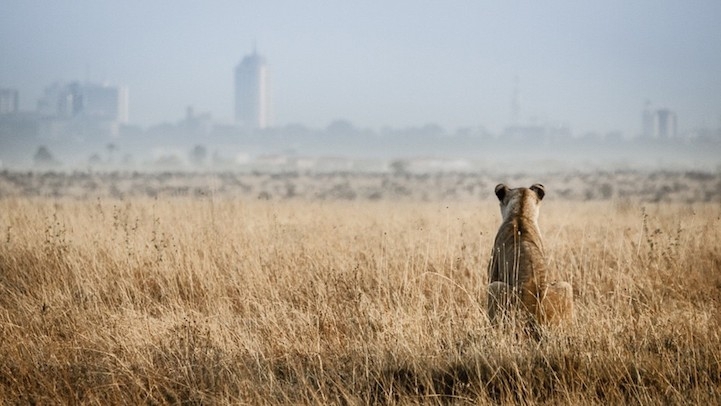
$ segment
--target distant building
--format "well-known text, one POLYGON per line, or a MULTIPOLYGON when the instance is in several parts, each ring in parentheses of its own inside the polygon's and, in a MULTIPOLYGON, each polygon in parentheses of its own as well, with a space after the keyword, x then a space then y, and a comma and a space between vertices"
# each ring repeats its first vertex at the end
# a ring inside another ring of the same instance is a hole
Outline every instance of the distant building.
POLYGON ((113 122, 124 124, 128 122, 128 93, 127 88, 120 86, 112 86, 100 84, 72 82, 67 84, 55 83, 45 88, 44 94, 38 103, 38 111, 41 115, 51 118, 82 118, 113 122))
POLYGON ((127 124, 129 116, 128 111, 128 92, 126 87, 120 86, 113 86, 93 84, 85 84, 81 86, 82 99, 82 105, 81 112, 85 117, 103 120, 114 121, 121 124, 127 124))
POLYGON ((675 138, 677 135, 677 118, 675 112, 668 109, 660 109, 656 111, 655 123, 656 133, 658 138, 675 138))
POLYGON ((121 124, 128 124, 128 89, 123 86, 112 86, 104 84, 84 83, 77 82, 67 83, 55 83, 45 88, 43 96, 38 100, 37 111, 42 118, 40 125, 40 136, 81 135, 117 135, 121 124))
POLYGON ((37 112, 45 117, 52 118, 70 118, 79 114, 82 108, 82 95, 80 91, 79 83, 76 82, 68 84, 54 83, 46 87, 44 90, 43 96, 39 99, 37 107, 37 112))
POLYGON ((261 129, 271 126, 271 119, 270 114, 271 110, 269 69, 266 60, 254 50, 252 54, 245 56, 235 70, 235 122, 244 128, 261 129))
POLYGON ((552 124, 548 123, 544 124, 512 125, 505 128, 502 134, 501 138, 505 141, 529 143, 543 143, 572 137, 572 131, 567 125, 561 124, 552 124))
POLYGON ((674 138, 678 135, 677 126, 677 118, 676 113, 669 109, 664 108, 652 110, 650 102, 646 102, 645 108, 642 113, 642 137, 649 139, 661 139, 674 138))
POLYGON ((203 137, 210 134, 212 127, 212 118, 210 113, 205 113, 197 114, 192 106, 188 106, 186 109, 186 117, 178 123, 180 128, 188 135, 199 136, 203 137))
POLYGON ((18 113, 19 109, 19 94, 18 90, 14 89, 4 88, 0 88, 0 114, 14 114, 18 113))

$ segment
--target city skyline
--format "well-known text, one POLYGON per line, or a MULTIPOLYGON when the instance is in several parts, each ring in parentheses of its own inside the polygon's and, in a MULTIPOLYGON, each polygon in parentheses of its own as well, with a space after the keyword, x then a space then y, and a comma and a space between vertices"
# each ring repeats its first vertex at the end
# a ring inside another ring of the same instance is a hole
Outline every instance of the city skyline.
POLYGON ((478 4, 469 1, 451 5, 418 5, 406 1, 339 6, 311 2, 301 6, 288 2, 240 5, 226 1, 207 6, 181 1, 174 5, 134 3, 127 6, 89 1, 46 3, 10 0, 0 5, 0 87, 19 89, 22 110, 32 110, 47 83, 84 79, 94 82, 122 83, 131 90, 130 122, 144 126, 177 120, 188 105, 211 113, 215 121, 233 123, 233 69, 254 42, 273 65, 274 124, 280 126, 297 123, 321 128, 338 119, 346 119, 361 128, 405 127, 436 123, 448 129, 483 126, 499 134, 516 113, 520 122, 556 122, 574 129, 574 133, 619 131, 631 137, 643 133, 639 114, 648 98, 658 107, 676 111, 680 133, 702 126, 717 127, 721 118, 721 52, 720 5, 715 2, 696 2, 692 5, 650 1, 631 4, 622 2, 582 5, 553 2, 542 5, 524 1, 478 4), (517 77, 519 113, 511 111, 517 77))
MULTIPOLYGON (((99 122, 105 121, 113 126, 112 134, 119 134, 118 124, 132 124, 129 119, 128 88, 123 85, 112 85, 105 83, 82 82, 76 80, 66 83, 56 82, 46 86, 33 111, 19 111, 19 93, 17 89, 0 88, 0 114, 34 113, 41 117, 63 121, 72 118, 90 119, 99 122)), ((641 131, 636 134, 627 135, 619 131, 612 131, 604 134, 591 130, 583 134, 575 133, 572 128, 560 122, 531 120, 524 122, 519 120, 521 106, 518 80, 515 76, 510 111, 510 119, 504 128, 497 133, 489 132, 482 124, 475 130, 485 134, 513 140, 552 137, 595 137, 663 139, 691 136, 706 136, 710 131, 721 130, 721 120, 718 128, 706 127, 684 134, 678 132, 677 115, 675 111, 664 107, 654 107, 650 100, 646 100, 640 115, 641 131)), ((234 124, 243 131, 273 128, 269 68, 266 58, 260 55, 254 45, 252 52, 245 55, 234 69, 234 124)), ((213 125, 225 125, 212 119, 212 115, 206 112, 196 117, 193 104, 185 107, 185 118, 177 122, 202 119, 208 132, 213 125)), ((347 119, 337 119, 327 124, 329 129, 335 126, 353 127, 352 132, 360 129, 347 119)), ((422 126, 410 126, 421 132, 430 127, 437 127, 437 123, 427 123, 422 126)), ((469 133, 470 127, 454 129, 460 133, 469 133)), ((62 134, 57 129, 52 134, 62 134)), ((290 127, 304 124, 294 123, 290 127)), ((437 128, 446 132, 450 129, 437 128)), ((149 125, 163 125, 162 122, 149 125)), ((366 129, 371 132, 376 130, 366 129)))

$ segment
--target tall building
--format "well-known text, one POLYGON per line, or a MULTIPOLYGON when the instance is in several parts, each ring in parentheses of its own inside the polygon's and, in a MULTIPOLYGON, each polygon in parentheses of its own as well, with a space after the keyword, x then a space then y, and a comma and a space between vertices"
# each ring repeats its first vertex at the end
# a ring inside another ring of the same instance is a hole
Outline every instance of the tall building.
POLYGON ((122 125, 128 123, 128 92, 125 86, 111 86, 106 84, 86 83, 76 82, 64 83, 57 82, 45 88, 43 96, 38 100, 37 111, 41 118, 39 122, 39 134, 44 137, 118 135, 122 125))
POLYGON ((235 70, 235 122, 244 128, 261 129, 271 126, 271 110, 269 69, 266 60, 254 50, 252 54, 245 56, 235 70))
POLYGON ((85 117, 103 120, 114 121, 123 124, 128 123, 128 92, 126 87, 122 86, 113 86, 94 84, 85 84, 81 86, 82 98, 82 113, 85 117))
POLYGON ((660 109, 656 111, 656 133, 659 138, 673 138, 677 136, 677 120, 675 112, 668 109, 660 109))
POLYGON ((112 122, 123 124, 128 123, 128 92, 125 86, 112 86, 100 84, 72 82, 67 84, 56 83, 46 88, 43 96, 38 103, 38 112, 46 117, 59 118, 81 118, 112 122))
POLYGON ((669 109, 664 108, 653 110, 652 111, 650 102, 647 101, 642 114, 642 134, 644 138, 661 138, 659 139, 674 138, 677 136, 677 117, 675 112, 669 109))
POLYGON ((19 94, 18 90, 14 89, 4 88, 0 88, 0 114, 11 114, 18 113, 19 109, 19 94))

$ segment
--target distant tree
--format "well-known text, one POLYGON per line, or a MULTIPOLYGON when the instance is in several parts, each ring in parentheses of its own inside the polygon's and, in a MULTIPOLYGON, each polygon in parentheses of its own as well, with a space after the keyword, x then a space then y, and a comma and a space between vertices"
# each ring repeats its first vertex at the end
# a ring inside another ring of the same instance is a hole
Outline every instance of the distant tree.
POLYGON ((42 167, 48 167, 57 166, 59 163, 52 154, 46 146, 40 146, 34 156, 33 159, 35 166, 42 167))
POLYGON ((394 161, 390 163, 390 168, 392 173, 396 176, 400 176, 407 175, 408 173, 408 168, 409 164, 407 161, 398 159, 400 160, 394 160, 394 161))
POLYGON ((190 151, 190 159, 193 164, 197 166, 201 166, 205 164, 208 154, 206 147, 202 145, 197 145, 190 151))
POLYGON ((599 191, 600 193, 602 198, 607 200, 611 198, 613 195, 613 186, 609 183, 604 183, 599 187, 599 191))

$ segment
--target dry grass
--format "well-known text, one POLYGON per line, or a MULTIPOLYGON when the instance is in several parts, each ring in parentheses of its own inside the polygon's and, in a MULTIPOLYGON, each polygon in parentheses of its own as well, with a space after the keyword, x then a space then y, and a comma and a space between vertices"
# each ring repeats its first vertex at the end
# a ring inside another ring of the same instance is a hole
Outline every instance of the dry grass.
POLYGON ((692 203, 721 201, 721 167, 714 172, 678 171, 643 171, 627 170, 605 171, 579 171, 548 173, 511 173, 494 171, 417 173, 291 172, 272 173, 264 172, 241 173, 235 172, 161 172, 155 173, 125 172, 24 172, 0 171, 0 197, 33 197, 91 199, 101 198, 106 199, 167 198, 188 197, 195 198, 211 196, 222 199, 264 200, 349 201, 377 201, 381 200, 434 202, 443 201, 461 201, 472 202, 493 197, 493 188, 500 182, 516 185, 530 185, 541 180, 550 193, 566 201, 617 200, 656 203, 692 203))
POLYGON ((487 257, 500 219, 496 202, 475 203, 244 201, 205 198, 137 199, 131 201, 5 198, 0 203, 0 403, 127 404, 219 404, 512 403, 549 404, 686 403, 721 403, 721 206, 710 204, 565 203, 550 199, 542 210, 541 227, 556 277, 573 282, 577 310, 575 326, 548 331, 538 343, 511 331, 490 329, 484 312, 487 257))

